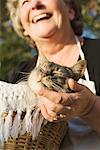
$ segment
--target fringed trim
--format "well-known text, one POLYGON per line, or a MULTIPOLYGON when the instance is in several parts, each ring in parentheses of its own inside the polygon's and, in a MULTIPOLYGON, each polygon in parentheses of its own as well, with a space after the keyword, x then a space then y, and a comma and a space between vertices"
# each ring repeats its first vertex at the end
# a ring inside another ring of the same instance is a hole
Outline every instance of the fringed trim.
POLYGON ((16 139, 17 138, 19 133, 20 133, 21 127, 21 117, 22 111, 20 110, 18 110, 16 115, 14 119, 13 125, 11 131, 11 136, 16 139))
POLYGON ((13 112, 14 111, 10 110, 6 118, 4 125, 4 137, 5 141, 7 141, 9 136, 10 136, 10 134, 12 123, 12 118, 13 112))
MULTIPOLYGON (((37 124, 37 132, 38 134, 40 132, 41 126, 43 123, 44 118, 40 112, 39 115, 39 116, 37 124)), ((37 136, 39 134, 35 135, 37 136)))
POLYGON ((0 141, 3 145, 4 141, 7 141, 10 136, 14 138, 14 139, 18 138, 19 133, 20 135, 24 135, 26 132, 30 133, 31 136, 32 134, 32 139, 35 140, 35 139, 38 135, 38 134, 40 131, 42 123, 43 125, 44 119, 41 113, 40 114, 40 109, 36 108, 33 110, 32 111, 29 107, 26 112, 25 116, 23 120, 21 120, 22 111, 21 110, 17 110, 17 114, 15 116, 13 121, 13 111, 11 110, 9 111, 7 116, 6 117, 4 122, 4 119, 2 117, 2 113, 0 116, 0 141))
POLYGON ((42 120, 42 114, 40 118, 40 109, 37 109, 33 112, 33 116, 32 116, 32 139, 35 140, 35 138, 37 137, 40 130, 39 130, 43 122, 43 120, 42 120), (41 118, 41 119, 40 119, 41 118))
POLYGON ((4 133, 3 135, 4 127, 4 120, 1 113, 0 116, 0 141, 2 145, 4 142, 4 133))
POLYGON ((30 87, 29 87, 27 82, 19 84, 11 84, 1 81, 0 82, 0 143, 4 144, 4 141, 7 141, 9 137, 13 137, 15 139, 17 138, 19 134, 23 135, 27 132, 29 132, 32 137, 33 141, 36 138, 39 132, 44 119, 40 112, 39 107, 38 109, 38 104, 41 103, 37 95, 31 91, 30 87), (22 114, 25 110, 25 115, 23 121, 21 117, 23 116, 22 114), (3 119, 3 114, 5 111, 6 115, 3 119), (15 117, 14 115, 14 110, 16 113, 15 117))
POLYGON ((25 116, 25 120, 26 130, 27 132, 31 132, 32 127, 31 116, 31 112, 32 110, 28 108, 27 111, 26 115, 25 116))
POLYGON ((26 114, 22 122, 22 128, 20 132, 21 135, 24 135, 26 132, 30 132, 31 133, 32 126, 32 122, 31 121, 32 115, 31 114, 32 110, 28 108, 26 112, 26 114))
POLYGON ((26 114, 23 120, 22 125, 22 129, 20 133, 22 135, 23 135, 27 132, 28 132, 32 135, 32 139, 35 140, 38 135, 39 131, 40 133, 41 125, 43 124, 44 118, 40 112, 40 109, 39 108, 35 108, 33 111, 33 113, 31 109, 28 109, 26 114))

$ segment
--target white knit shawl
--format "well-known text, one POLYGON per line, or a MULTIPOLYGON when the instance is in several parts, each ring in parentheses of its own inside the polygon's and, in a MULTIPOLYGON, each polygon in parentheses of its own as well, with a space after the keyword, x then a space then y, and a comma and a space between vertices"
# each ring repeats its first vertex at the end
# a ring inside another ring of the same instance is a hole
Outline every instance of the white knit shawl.
POLYGON ((30 132, 31 136, 32 135, 33 140, 36 138, 39 132, 44 119, 40 112, 39 107, 38 108, 40 101, 38 95, 37 95, 32 91, 28 85, 28 83, 26 82, 15 84, 8 83, 1 81, 0 82, 0 143, 4 144, 4 141, 7 141, 10 136, 14 138, 17 138, 19 134, 23 136, 26 132, 30 132), (22 111, 23 112, 25 112, 25 116, 23 120, 21 120, 22 111), (14 112, 16 112, 16 114, 14 118, 13 117, 12 119, 13 113, 14 112), (3 115, 6 114, 6 115, 4 118, 3 115), (13 119, 13 121, 11 120, 13 119), (13 124, 11 123, 13 122, 13 124))

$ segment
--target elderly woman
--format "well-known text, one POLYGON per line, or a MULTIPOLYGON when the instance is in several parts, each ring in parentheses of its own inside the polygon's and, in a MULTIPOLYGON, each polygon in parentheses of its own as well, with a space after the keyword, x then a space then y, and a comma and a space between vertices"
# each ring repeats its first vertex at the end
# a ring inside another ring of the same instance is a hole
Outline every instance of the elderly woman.
POLYGON ((78 0, 18 0, 8 0, 8 6, 11 16, 13 23, 15 29, 18 34, 29 42, 32 47, 36 47, 39 53, 42 53, 48 60, 60 65, 71 67, 80 59, 87 59, 87 68, 84 74, 84 79, 81 79, 79 84, 72 79, 68 80, 69 88, 74 92, 70 93, 58 93, 54 91, 43 89, 40 90, 39 94, 47 98, 47 102, 40 106, 43 117, 52 123, 55 119, 50 115, 49 111, 59 114, 63 114, 65 116, 60 120, 68 118, 68 134, 66 134, 61 145, 61 150, 67 149, 80 150, 84 149, 87 150, 91 149, 96 150, 100 150, 100 137, 99 139, 100 131, 100 70, 99 63, 100 53, 99 49, 100 45, 98 40, 83 39, 79 37, 82 35, 83 26, 80 6, 78 0), (75 119, 73 116, 74 112, 76 115, 75 119), (67 105, 67 101, 70 101, 69 105, 67 105))

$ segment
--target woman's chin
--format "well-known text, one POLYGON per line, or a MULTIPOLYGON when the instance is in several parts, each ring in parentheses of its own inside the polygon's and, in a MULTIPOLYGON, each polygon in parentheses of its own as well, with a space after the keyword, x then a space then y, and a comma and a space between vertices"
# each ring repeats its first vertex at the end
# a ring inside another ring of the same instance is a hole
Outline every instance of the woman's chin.
POLYGON ((36 37, 41 38, 51 38, 55 35, 56 31, 56 29, 50 29, 48 30, 44 29, 44 30, 36 32, 35 35, 36 37))

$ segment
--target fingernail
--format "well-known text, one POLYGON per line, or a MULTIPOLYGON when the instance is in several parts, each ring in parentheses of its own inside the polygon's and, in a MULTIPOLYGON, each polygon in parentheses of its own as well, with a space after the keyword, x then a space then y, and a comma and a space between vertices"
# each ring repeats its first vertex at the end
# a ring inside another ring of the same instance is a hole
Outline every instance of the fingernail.
POLYGON ((66 106, 67 109, 71 110, 71 107, 70 106, 66 106))
POLYGON ((56 121, 57 121, 57 117, 54 117, 53 120, 56 121))

